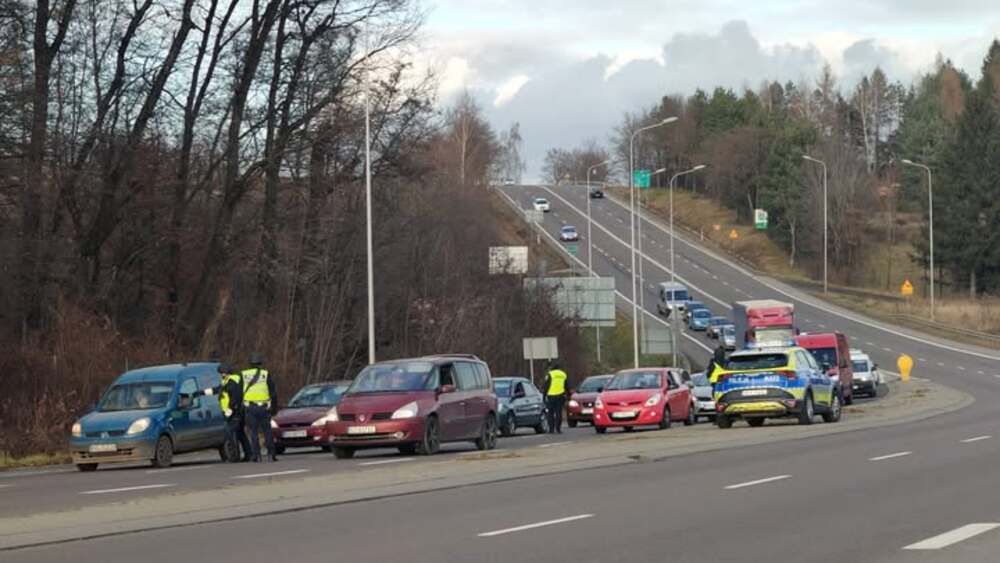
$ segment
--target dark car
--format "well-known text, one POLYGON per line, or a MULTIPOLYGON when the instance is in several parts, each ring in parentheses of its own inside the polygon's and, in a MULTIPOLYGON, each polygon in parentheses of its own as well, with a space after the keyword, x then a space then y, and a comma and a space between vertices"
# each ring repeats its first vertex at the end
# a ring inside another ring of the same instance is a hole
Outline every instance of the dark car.
POLYGON ((589 194, 591 199, 600 199, 604 198, 605 195, 603 191, 599 189, 592 189, 589 194))
POLYGON ((528 379, 521 377, 503 377, 494 379, 494 388, 497 396, 498 406, 497 413, 500 431, 503 436, 510 436, 516 433, 518 427, 529 427, 534 429, 537 434, 546 434, 549 429, 547 414, 543 395, 528 379))
POLYGON ((495 449, 497 436, 497 402, 488 365, 472 355, 439 355, 418 358, 387 361, 369 365, 360 372, 337 406, 329 410, 327 425, 335 457, 342 459, 351 458, 358 449, 392 447, 407 455, 418 453, 428 456, 437 453, 442 443, 467 441, 475 443, 479 450, 495 449))
POLYGON ((576 427, 581 422, 592 423, 594 402, 599 394, 603 390, 614 375, 597 375, 586 378, 571 395, 567 407, 567 422, 570 427, 576 427))
POLYGON ((295 394, 284 409, 280 410, 273 418, 275 428, 274 433, 276 452, 282 454, 287 447, 320 447, 326 451, 330 451, 329 438, 326 423, 330 409, 336 406, 351 383, 349 380, 311 384, 304 387, 295 394))
POLYGON ((716 339, 720 338, 722 327, 733 323, 727 317, 721 316, 714 316, 709 319, 706 331, 707 335, 711 338, 716 339))

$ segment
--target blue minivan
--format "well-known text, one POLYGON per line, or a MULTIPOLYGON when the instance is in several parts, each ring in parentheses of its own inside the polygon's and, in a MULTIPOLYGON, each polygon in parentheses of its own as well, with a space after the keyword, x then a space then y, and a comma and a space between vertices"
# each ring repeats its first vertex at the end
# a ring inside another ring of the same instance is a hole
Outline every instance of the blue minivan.
POLYGON ((94 471, 100 463, 150 461, 156 467, 169 467, 174 454, 209 449, 218 449, 223 460, 227 459, 224 417, 216 394, 205 395, 203 390, 221 385, 216 363, 191 363, 150 367, 129 371, 119 376, 103 395, 96 407, 73 425, 70 446, 73 461, 80 471, 94 471))

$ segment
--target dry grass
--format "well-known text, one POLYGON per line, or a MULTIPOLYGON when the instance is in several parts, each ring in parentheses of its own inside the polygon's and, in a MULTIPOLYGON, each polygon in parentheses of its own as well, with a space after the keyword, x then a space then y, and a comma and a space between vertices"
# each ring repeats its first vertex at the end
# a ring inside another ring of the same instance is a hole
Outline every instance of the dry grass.
POLYGON ((59 464, 71 463, 71 456, 67 453, 63 452, 27 455, 22 457, 14 457, 10 456, 5 452, 0 452, 0 470, 4 470, 27 467, 35 467, 59 464))

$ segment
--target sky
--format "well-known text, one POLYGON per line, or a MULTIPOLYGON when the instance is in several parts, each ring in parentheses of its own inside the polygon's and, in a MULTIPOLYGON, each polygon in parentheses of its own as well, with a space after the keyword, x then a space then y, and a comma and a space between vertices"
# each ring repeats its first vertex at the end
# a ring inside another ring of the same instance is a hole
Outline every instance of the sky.
POLYGON ((851 87, 878 64, 893 78, 906 82, 931 68, 939 53, 976 77, 991 40, 1000 34, 1000 2, 991 0, 424 0, 428 15, 422 34, 421 57, 440 77, 439 100, 444 105, 465 89, 476 98, 496 131, 506 130, 514 122, 520 123, 528 162, 528 178, 537 178, 545 150, 555 147, 572 148, 591 138, 605 145, 624 113, 653 105, 665 94, 690 94, 697 88, 757 88, 765 79, 813 83, 825 63, 830 63, 843 90, 851 87))

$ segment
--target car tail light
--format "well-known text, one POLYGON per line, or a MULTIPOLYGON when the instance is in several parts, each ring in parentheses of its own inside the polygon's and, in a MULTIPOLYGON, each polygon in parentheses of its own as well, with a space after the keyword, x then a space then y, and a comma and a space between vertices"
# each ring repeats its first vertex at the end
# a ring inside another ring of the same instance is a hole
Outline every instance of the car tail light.
POLYGON ((785 370, 783 371, 779 371, 778 374, 788 379, 792 380, 797 379, 797 374, 795 371, 789 370, 785 370))

